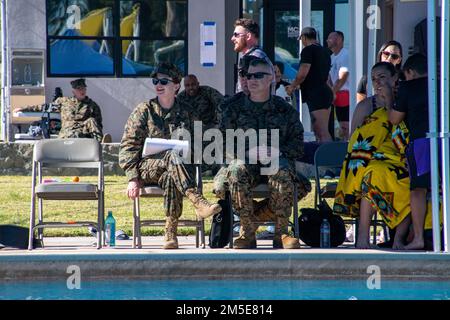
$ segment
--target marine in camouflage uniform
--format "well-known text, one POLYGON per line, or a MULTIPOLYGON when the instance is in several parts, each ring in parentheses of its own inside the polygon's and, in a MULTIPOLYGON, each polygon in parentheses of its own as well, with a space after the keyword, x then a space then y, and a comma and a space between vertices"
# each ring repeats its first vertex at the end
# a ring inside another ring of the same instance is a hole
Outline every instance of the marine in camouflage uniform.
MULTIPOLYGON (((226 169, 221 169, 221 176, 227 175, 225 181, 228 185, 234 209, 239 212, 241 225, 240 235, 234 242, 235 248, 256 248, 256 239, 255 235, 258 219, 255 215, 251 189, 261 183, 269 184, 270 196, 268 203, 268 208, 274 215, 276 221, 274 243, 274 248, 300 248, 298 239, 290 237, 288 233, 288 219, 291 213, 294 185, 297 179, 294 161, 303 155, 303 127, 300 121, 298 112, 289 104, 280 97, 270 95, 270 79, 256 80, 254 81, 266 81, 269 100, 265 102, 254 102, 248 96, 243 95, 230 99, 225 107, 220 123, 220 128, 224 135, 227 129, 242 129, 246 131, 250 129, 260 130, 267 129, 268 133, 267 144, 270 148, 271 138, 271 129, 279 129, 279 169, 275 174, 267 176, 261 176, 262 163, 249 164, 248 157, 244 159, 233 159, 226 169)), ((264 72, 268 75, 266 64, 259 59, 250 64, 249 72, 264 72)), ((304 195, 308 187, 298 193, 304 195)), ((246 144, 246 152, 250 148, 246 144)), ((250 93, 252 88, 249 83, 250 93)))
MULTIPOLYGON (((217 111, 224 98, 222 94, 217 90, 209 86, 204 85, 200 86, 197 77, 191 74, 184 77, 184 82, 185 90, 178 94, 177 98, 184 102, 190 106, 190 112, 194 120, 202 122, 202 128, 203 132, 212 128, 218 128, 217 111)), ((209 171, 212 173, 216 172, 219 168, 217 164, 202 164, 202 171, 206 172, 209 171)), ((204 140, 202 152, 209 142, 204 140)))
MULTIPOLYGON (((100 107, 84 93, 81 100, 75 96, 71 97, 59 97, 52 103, 53 107, 52 112, 60 112, 61 116, 61 128, 58 138, 93 138, 99 141, 101 141, 103 137, 103 132, 102 117, 100 107)), ((86 86, 84 79, 78 79, 71 82, 72 88, 75 90, 85 90, 86 86)), ((21 112, 42 112, 46 104, 42 105, 39 105, 20 108, 21 112)))
MULTIPOLYGON (((205 218, 221 211, 219 204, 210 205, 196 189, 193 165, 184 163, 177 151, 165 151, 144 157, 141 156, 146 137, 169 139, 176 130, 185 129, 192 133, 192 119, 189 113, 189 107, 178 99, 174 97, 174 102, 170 110, 162 107, 157 97, 147 102, 139 104, 131 114, 126 124, 119 151, 119 165, 124 170, 129 181, 137 181, 140 186, 151 184, 158 184, 164 191, 164 207, 166 216, 165 241, 164 248, 169 249, 179 248, 176 235, 178 220, 182 213, 183 196, 187 196, 194 205, 198 217, 205 218)), ((153 78, 162 79, 170 77, 172 82, 170 85, 178 85, 181 79, 180 73, 174 65, 165 63, 158 66, 152 75, 153 78)), ((170 84, 161 85, 165 87, 170 84)))

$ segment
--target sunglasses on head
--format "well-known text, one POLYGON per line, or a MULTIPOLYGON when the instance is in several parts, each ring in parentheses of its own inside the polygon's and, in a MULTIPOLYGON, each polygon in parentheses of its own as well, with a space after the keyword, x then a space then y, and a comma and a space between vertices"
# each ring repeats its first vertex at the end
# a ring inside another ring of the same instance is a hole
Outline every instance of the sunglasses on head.
POLYGON ((263 79, 265 75, 269 75, 269 73, 261 72, 257 72, 255 73, 246 73, 246 75, 245 75, 248 80, 251 80, 252 78, 259 79, 263 79))
POLYGON ((400 58, 400 55, 393 53, 391 53, 387 51, 383 51, 382 53, 384 56, 388 58, 388 57, 392 57, 392 59, 396 60, 400 58))
POLYGON ((165 78, 157 79, 159 78, 152 78, 152 82, 154 85, 158 85, 158 83, 162 83, 160 84, 164 86, 166 85, 170 82, 174 82, 172 80, 165 78))

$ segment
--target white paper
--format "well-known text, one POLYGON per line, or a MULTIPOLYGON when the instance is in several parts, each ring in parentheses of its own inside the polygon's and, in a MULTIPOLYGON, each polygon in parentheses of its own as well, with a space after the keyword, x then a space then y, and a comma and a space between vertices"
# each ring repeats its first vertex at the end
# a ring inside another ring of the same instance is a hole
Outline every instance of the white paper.
POLYGON ((163 151, 174 149, 175 150, 182 151, 184 155, 188 153, 189 147, 189 141, 177 140, 172 140, 157 138, 146 138, 142 154, 143 157, 159 153, 163 151))

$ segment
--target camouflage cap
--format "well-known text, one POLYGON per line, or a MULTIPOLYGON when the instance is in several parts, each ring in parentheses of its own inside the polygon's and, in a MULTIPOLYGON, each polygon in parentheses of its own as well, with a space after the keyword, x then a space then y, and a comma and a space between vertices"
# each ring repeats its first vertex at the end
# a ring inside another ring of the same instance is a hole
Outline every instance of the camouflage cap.
POLYGON ((174 64, 165 62, 161 62, 157 66, 153 71, 150 76, 152 78, 156 77, 157 73, 159 73, 167 75, 172 78, 173 82, 176 83, 180 83, 182 79, 182 73, 174 64))
POLYGON ((73 89, 86 88, 87 86, 85 80, 86 79, 78 79, 74 80, 70 82, 73 89))

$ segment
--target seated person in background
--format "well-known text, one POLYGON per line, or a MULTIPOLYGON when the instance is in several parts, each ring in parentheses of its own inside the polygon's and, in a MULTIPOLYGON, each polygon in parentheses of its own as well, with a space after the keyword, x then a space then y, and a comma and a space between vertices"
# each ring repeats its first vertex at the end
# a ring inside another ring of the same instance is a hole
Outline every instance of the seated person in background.
MULTIPOLYGON (((73 97, 58 97, 53 103, 53 107, 56 108, 56 112, 61 112, 61 128, 58 138, 93 138, 100 141, 104 138, 103 142, 111 142, 111 138, 109 134, 104 137, 102 132, 103 127, 102 122, 102 117, 100 107, 91 99, 86 94, 86 84, 85 79, 77 79, 71 82, 73 97)), ((42 105, 32 106, 20 108, 16 108, 13 112, 42 112, 46 104, 42 105)))
POLYGON ((429 145, 426 140, 426 135, 429 130, 428 113, 428 91, 427 60, 425 56, 421 54, 414 54, 408 58, 403 67, 403 72, 407 81, 402 81, 399 86, 397 98, 395 102, 390 90, 386 90, 387 97, 385 99, 390 101, 393 109, 389 113, 389 120, 395 125, 405 120, 410 134, 410 139, 407 150, 407 158, 409 173, 411 181, 410 187, 411 193, 411 212, 414 234, 414 238, 412 242, 405 246, 405 250, 414 250, 423 249, 425 245, 424 236, 424 230, 425 218, 427 211, 427 193, 431 186, 431 176, 429 171, 420 175, 417 173, 423 170, 418 168, 415 155, 422 154, 429 154, 429 145))
POLYGON ((193 165, 184 163, 178 152, 170 150, 147 156, 143 159, 142 152, 146 137, 169 139, 179 130, 188 130, 193 137, 193 122, 188 110, 190 108, 176 98, 176 92, 180 89, 181 73, 176 66, 170 63, 160 63, 151 74, 157 97, 138 105, 131 114, 126 124, 119 151, 119 165, 125 172, 129 182, 127 190, 127 194, 130 199, 134 199, 139 196, 140 188, 147 184, 158 184, 164 191, 164 206, 166 217, 164 249, 178 249, 177 232, 178 220, 182 213, 183 195, 187 197, 193 204, 197 215, 201 218, 206 218, 221 211, 221 207, 217 204, 210 204, 196 189, 194 169, 193 165))
POLYGON ((282 79, 284 72, 284 65, 281 61, 276 61, 274 65, 275 74, 276 82, 276 95, 281 97, 285 99, 286 101, 291 102, 291 96, 288 95, 286 91, 286 87, 290 85, 290 83, 282 79))
POLYGON ((179 93, 177 97, 179 100, 191 106, 191 113, 195 121, 202 121, 204 129, 212 128, 217 126, 217 111, 218 107, 222 102, 224 98, 220 92, 210 86, 200 85, 196 76, 191 74, 184 77, 184 84, 185 90, 179 93))
MULTIPOLYGON (((184 82, 185 90, 177 95, 177 99, 183 102, 190 106, 189 111, 194 121, 201 121, 203 132, 211 128, 217 128, 218 124, 217 117, 218 107, 223 101, 224 97, 219 91, 209 86, 204 85, 200 86, 197 77, 191 74, 184 77, 184 82)), ((202 170, 205 175, 212 176, 219 170, 219 166, 216 164, 209 165, 204 163, 202 166, 202 170)), ((210 143, 207 141, 203 141, 203 149, 210 143)))
MULTIPOLYGON (((234 248, 239 249, 245 249, 256 248, 256 241, 255 232, 257 228, 255 222, 259 221, 255 215, 252 193, 251 189, 260 183, 268 183, 271 196, 267 204, 270 210, 276 218, 276 229, 273 244, 274 248, 300 248, 299 240, 288 235, 288 223, 291 212, 294 186, 296 179, 295 160, 301 156, 303 151, 303 127, 299 119, 299 113, 280 97, 271 95, 271 88, 272 78, 271 67, 265 60, 256 59, 251 62, 246 75, 248 88, 250 95, 241 95, 227 101, 219 126, 224 136, 229 129, 236 130, 241 129, 245 131, 252 129, 257 131, 264 129, 268 130, 267 139, 267 147, 262 144, 266 141, 260 141, 257 148, 245 144, 245 160, 234 154, 227 154, 228 167, 226 169, 226 178, 230 191, 233 208, 239 213, 241 227, 239 236, 234 242, 234 248), (262 170, 269 166, 261 161, 263 157, 269 157, 271 166, 275 157, 279 163, 274 174, 262 175, 262 170), (274 150, 270 136, 272 128, 279 131, 278 149, 274 150)), ((299 194, 303 196, 303 190, 299 190, 299 194)))
POLYGON ((372 69, 372 79, 374 88, 377 94, 364 100, 357 105, 352 124, 353 131, 349 143, 348 152, 344 162, 335 196, 334 212, 341 215, 360 218, 358 235, 356 247, 362 249, 370 248, 369 239, 369 229, 374 209, 379 212, 387 225, 392 229, 397 227, 393 248, 402 249, 404 240, 410 224, 410 196, 409 192, 410 182, 405 159, 405 149, 409 139, 409 132, 403 122, 398 125, 393 125, 389 122, 387 109, 388 103, 380 93, 388 86, 393 92, 397 74, 393 65, 386 62, 379 62, 372 69))

